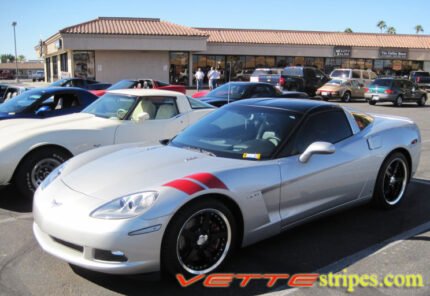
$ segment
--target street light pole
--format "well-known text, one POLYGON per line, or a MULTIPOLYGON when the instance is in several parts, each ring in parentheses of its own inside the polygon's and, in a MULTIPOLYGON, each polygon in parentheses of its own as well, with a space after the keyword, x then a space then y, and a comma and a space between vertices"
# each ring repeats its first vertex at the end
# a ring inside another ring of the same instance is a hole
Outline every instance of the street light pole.
POLYGON ((18 58, 17 54, 16 39, 16 31, 15 26, 16 28, 17 23, 15 20, 12 24, 14 33, 14 39, 15 55, 15 59, 16 75, 16 80, 17 84, 19 82, 18 71, 18 58))

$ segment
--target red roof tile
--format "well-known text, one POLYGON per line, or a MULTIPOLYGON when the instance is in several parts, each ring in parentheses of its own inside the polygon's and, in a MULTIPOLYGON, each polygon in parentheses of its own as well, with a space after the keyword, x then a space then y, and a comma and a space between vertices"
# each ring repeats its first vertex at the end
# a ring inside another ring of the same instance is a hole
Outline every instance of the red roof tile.
POLYGON ((195 28, 205 32, 209 35, 208 42, 215 43, 234 43, 257 44, 299 45, 336 46, 374 47, 409 48, 426 49, 430 49, 430 35, 413 35, 391 34, 357 33, 329 32, 300 31, 278 30, 263 30, 241 29, 200 28, 195 28))
POLYGON ((133 18, 111 17, 99 17, 99 18, 86 22, 65 28, 59 31, 60 33, 77 34, 106 34, 129 35, 151 35, 174 36, 195 36, 208 37, 205 32, 184 26, 175 24, 158 19, 148 18, 133 18))

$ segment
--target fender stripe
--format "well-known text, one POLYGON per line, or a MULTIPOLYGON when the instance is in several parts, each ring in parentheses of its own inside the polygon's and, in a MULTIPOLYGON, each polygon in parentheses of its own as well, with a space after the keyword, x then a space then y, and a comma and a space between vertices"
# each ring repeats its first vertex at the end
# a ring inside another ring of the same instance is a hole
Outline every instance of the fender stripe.
POLYGON ((184 177, 184 178, 191 179, 195 180, 205 185, 209 188, 215 189, 214 188, 224 189, 228 189, 226 185, 219 179, 215 176, 209 173, 197 173, 199 174, 195 174, 184 177))
POLYGON ((185 193, 189 195, 191 195, 199 191, 204 190, 204 188, 198 184, 189 180, 179 179, 167 183, 162 186, 164 186, 171 187, 184 192, 185 193))

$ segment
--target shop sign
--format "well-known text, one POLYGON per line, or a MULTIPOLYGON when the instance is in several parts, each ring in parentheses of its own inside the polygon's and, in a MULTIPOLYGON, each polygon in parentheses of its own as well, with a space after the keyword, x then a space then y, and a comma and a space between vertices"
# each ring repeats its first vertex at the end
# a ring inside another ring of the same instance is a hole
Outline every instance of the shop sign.
POLYGON ((346 47, 336 46, 335 48, 334 46, 333 56, 336 57, 351 57, 352 48, 350 47, 346 47))
POLYGON ((408 50, 406 49, 394 49, 380 48, 379 53, 379 57, 382 58, 402 59, 407 59, 408 57, 408 50))

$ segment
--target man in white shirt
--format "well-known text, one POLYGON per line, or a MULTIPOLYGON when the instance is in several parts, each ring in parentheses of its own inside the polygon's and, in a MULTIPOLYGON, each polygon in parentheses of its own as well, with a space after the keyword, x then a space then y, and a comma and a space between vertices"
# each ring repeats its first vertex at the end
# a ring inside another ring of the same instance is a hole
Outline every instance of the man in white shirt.
POLYGON ((203 85, 204 73, 201 69, 202 68, 198 68, 198 69, 195 74, 194 76, 196 80, 197 90, 198 91, 200 91, 201 90, 203 85))
POLYGON ((216 69, 213 74, 212 76, 213 78, 213 86, 214 88, 218 87, 218 81, 221 77, 221 75, 218 69, 216 69))
POLYGON ((209 82, 209 89, 212 90, 213 90, 214 86, 214 78, 215 72, 213 67, 211 67, 210 70, 207 75, 209 82))

